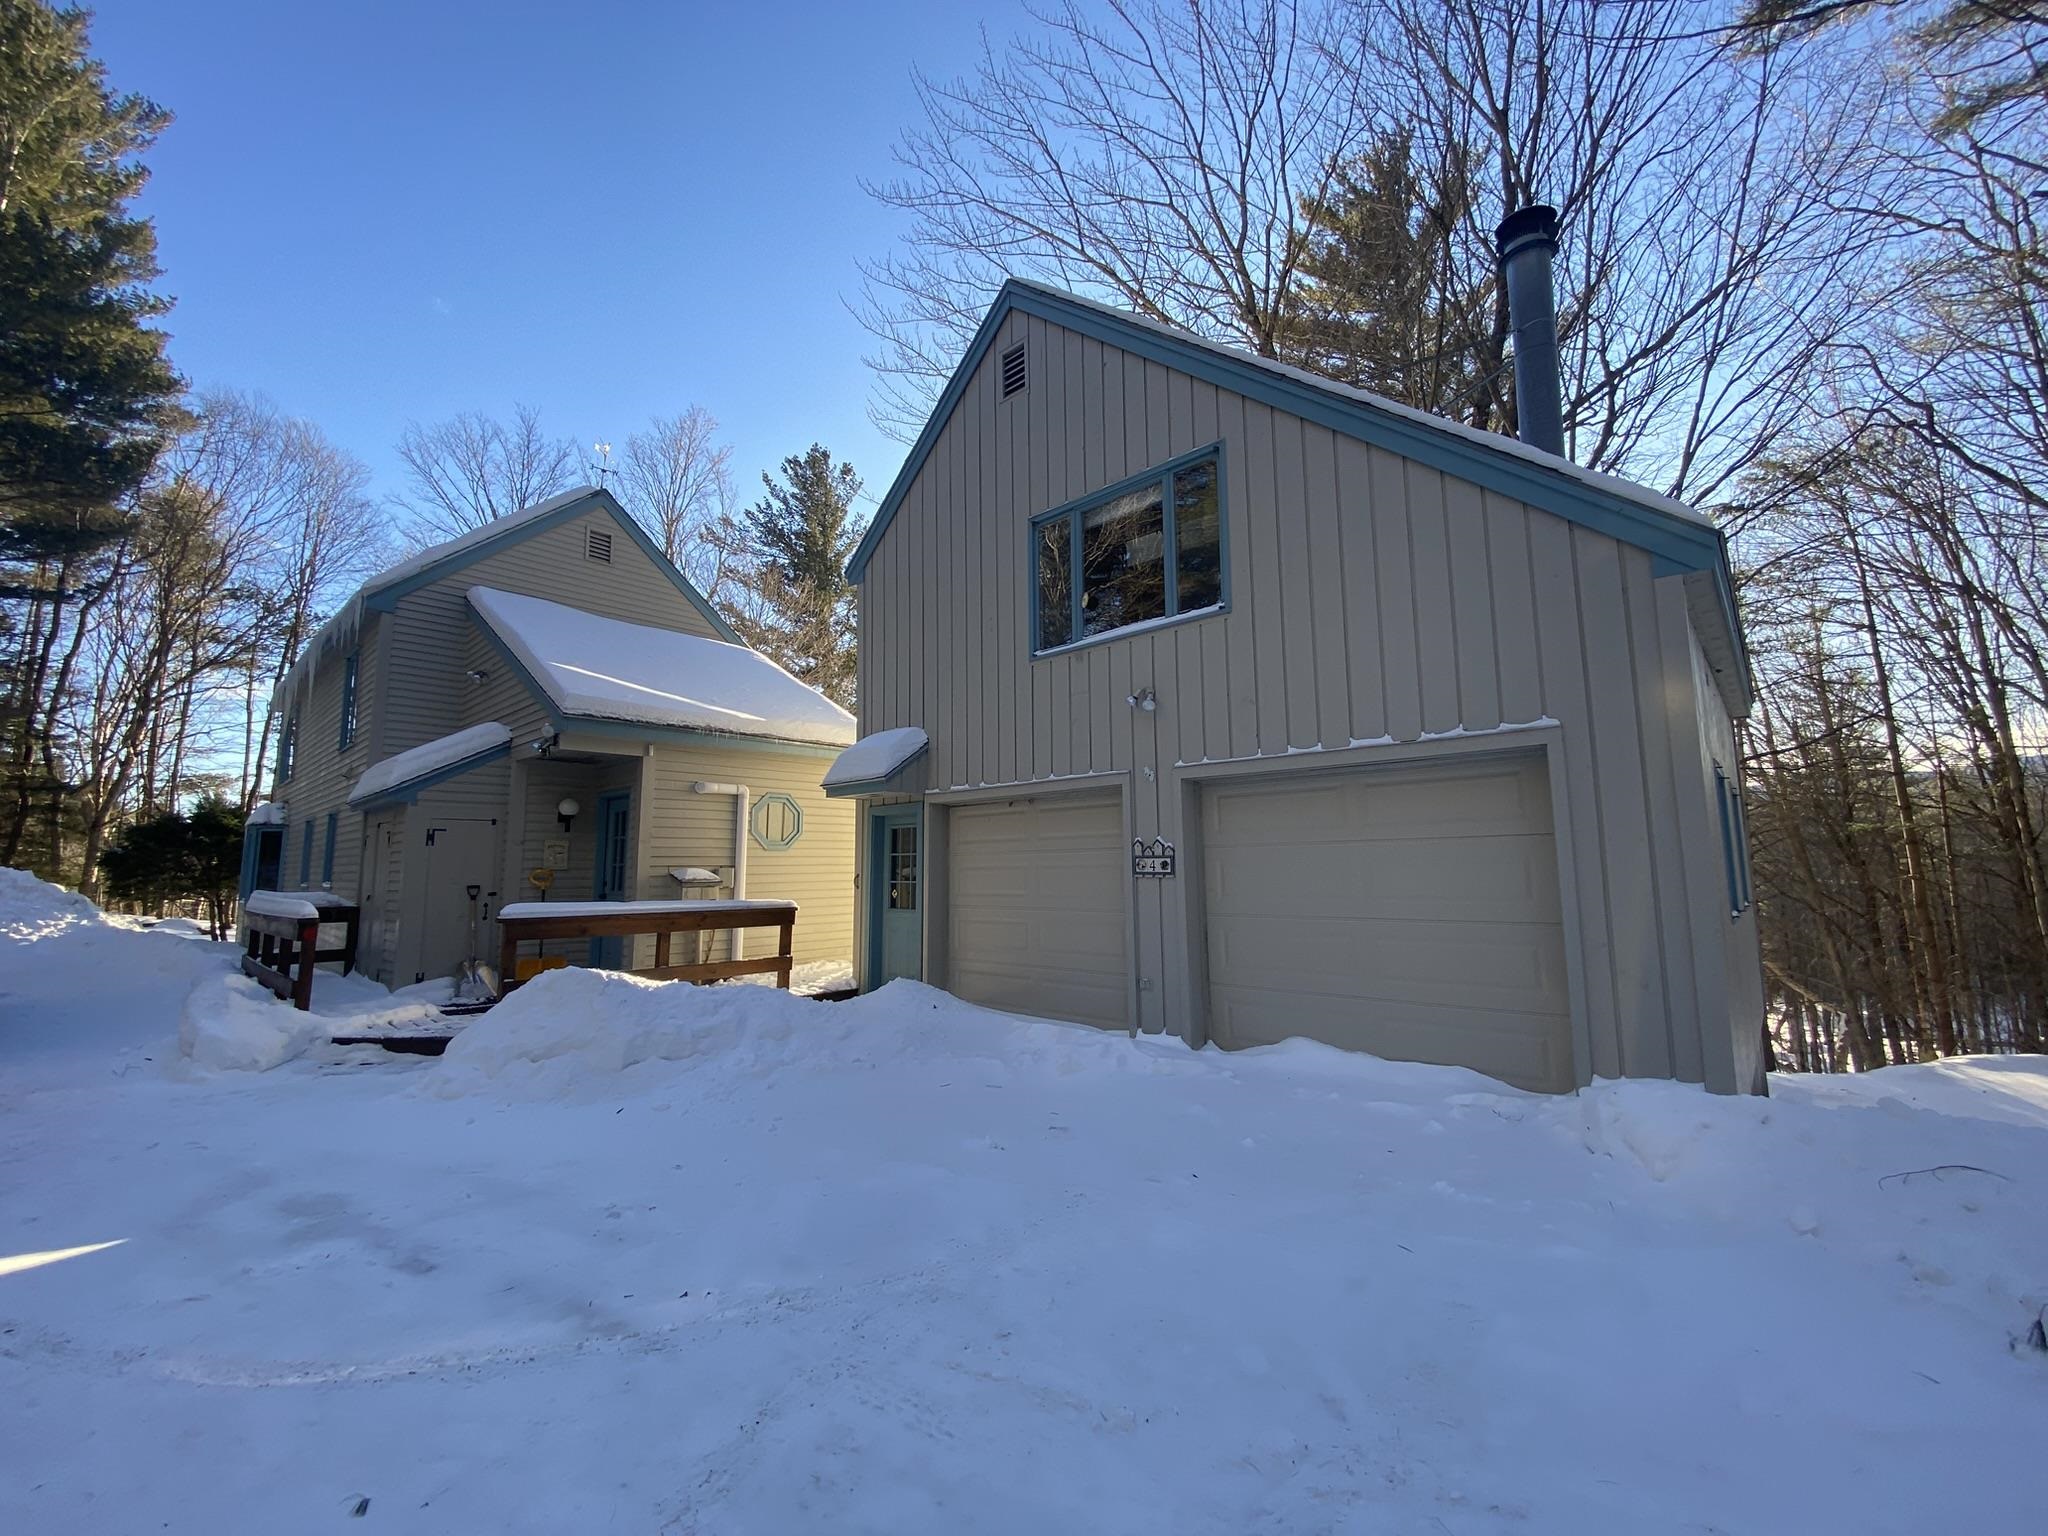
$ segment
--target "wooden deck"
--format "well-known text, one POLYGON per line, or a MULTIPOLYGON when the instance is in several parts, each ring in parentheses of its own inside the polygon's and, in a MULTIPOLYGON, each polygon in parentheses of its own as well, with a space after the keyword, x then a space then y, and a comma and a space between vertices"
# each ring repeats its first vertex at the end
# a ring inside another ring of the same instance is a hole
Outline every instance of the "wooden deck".
POLYGON ((654 963, 650 967, 622 968, 623 973, 655 980, 683 980, 701 984, 744 976, 774 974, 780 987, 789 989, 793 964, 793 932, 799 907, 790 901, 714 900, 710 901, 580 903, 523 902, 500 909, 500 998, 522 983, 516 979, 519 943, 574 938, 654 938, 654 963), (680 965, 671 963, 674 934, 741 930, 768 927, 780 931, 776 955, 680 965))

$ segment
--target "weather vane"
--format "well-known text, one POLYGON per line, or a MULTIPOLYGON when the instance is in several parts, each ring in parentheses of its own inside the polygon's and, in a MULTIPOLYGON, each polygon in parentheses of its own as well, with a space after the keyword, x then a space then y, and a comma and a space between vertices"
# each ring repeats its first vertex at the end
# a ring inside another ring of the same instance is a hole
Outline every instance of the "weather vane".
POLYGON ((599 440, 593 443, 593 449, 598 457, 597 474, 601 488, 608 486, 608 476, 612 471, 609 462, 612 450, 611 443, 599 440))

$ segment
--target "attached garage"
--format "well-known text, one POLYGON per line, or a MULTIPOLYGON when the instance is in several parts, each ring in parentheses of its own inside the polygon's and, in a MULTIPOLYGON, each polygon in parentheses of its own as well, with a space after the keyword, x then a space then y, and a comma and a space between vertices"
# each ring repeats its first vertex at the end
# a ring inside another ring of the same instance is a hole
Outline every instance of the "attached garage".
POLYGON ((1300 1035, 1387 1057, 1468 1066, 1526 1088, 1568 1092, 1576 1082, 1553 816, 1544 757, 1531 753, 1487 756, 1476 761, 1219 780, 1202 789, 1203 871, 1211 1036, 1232 1049, 1300 1035))
POLYGON ((1125 1029, 1129 1023, 1128 856, 1120 795, 1113 791, 1058 793, 998 802, 954 806, 948 813, 948 990, 966 1000, 997 1008, 1125 1029))

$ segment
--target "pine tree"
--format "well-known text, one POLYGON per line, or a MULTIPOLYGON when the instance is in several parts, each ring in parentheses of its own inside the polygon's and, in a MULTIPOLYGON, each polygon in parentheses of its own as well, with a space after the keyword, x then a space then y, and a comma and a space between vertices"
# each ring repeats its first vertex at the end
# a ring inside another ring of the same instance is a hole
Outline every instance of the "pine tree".
POLYGON ((147 287, 157 275, 154 227, 128 210, 148 174, 139 159, 170 118, 144 98, 112 94, 101 64, 88 54, 89 12, 55 9, 43 0, 0 0, 0 560, 62 560, 113 538, 120 528, 118 505, 148 475, 173 420, 179 382, 164 356, 165 334, 145 323, 169 310, 169 301, 147 287))
POLYGON ((784 459, 779 479, 763 473, 764 498, 736 516, 722 518, 713 537, 730 561, 737 591, 727 616, 744 640, 844 707, 853 704, 855 677, 854 589, 844 571, 862 530, 852 512, 862 482, 850 464, 836 463, 825 446, 814 444, 805 453, 784 459))
POLYGON ((1491 427, 1496 391, 1490 388, 1483 363, 1494 301, 1488 268, 1475 282, 1462 273, 1453 238, 1472 210, 1474 191, 1469 170, 1454 154, 1445 166, 1418 165, 1412 134, 1396 131, 1380 136, 1366 151, 1337 171, 1330 196, 1301 210, 1309 232, 1287 336, 1290 352, 1305 367, 1422 409, 1491 427))
POLYGON ((220 795, 202 795, 190 813, 174 809, 130 823, 108 845, 101 859, 105 893, 113 900, 160 907, 172 901, 204 901, 214 937, 222 937, 239 879, 244 820, 243 810, 220 795))

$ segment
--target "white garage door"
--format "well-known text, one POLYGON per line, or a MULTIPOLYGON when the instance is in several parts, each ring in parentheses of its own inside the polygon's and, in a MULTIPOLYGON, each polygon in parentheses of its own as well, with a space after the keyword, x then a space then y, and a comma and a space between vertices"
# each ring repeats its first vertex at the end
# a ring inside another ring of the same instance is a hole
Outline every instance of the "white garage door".
POLYGON ((1239 1047, 1303 1036, 1392 1058, 1468 1066, 1526 1088, 1563 1091, 1574 1086, 1568 992, 1547 771, 1541 756, 1517 755, 1478 763, 1299 775, 1216 785, 1202 795, 1211 1030, 1220 1045, 1239 1047))
POLYGON ((951 809, 948 824, 949 990, 966 1000, 997 1008, 1118 1028, 1127 1027, 1129 981, 1126 953, 1128 856, 1118 795, 1069 793, 951 809))

